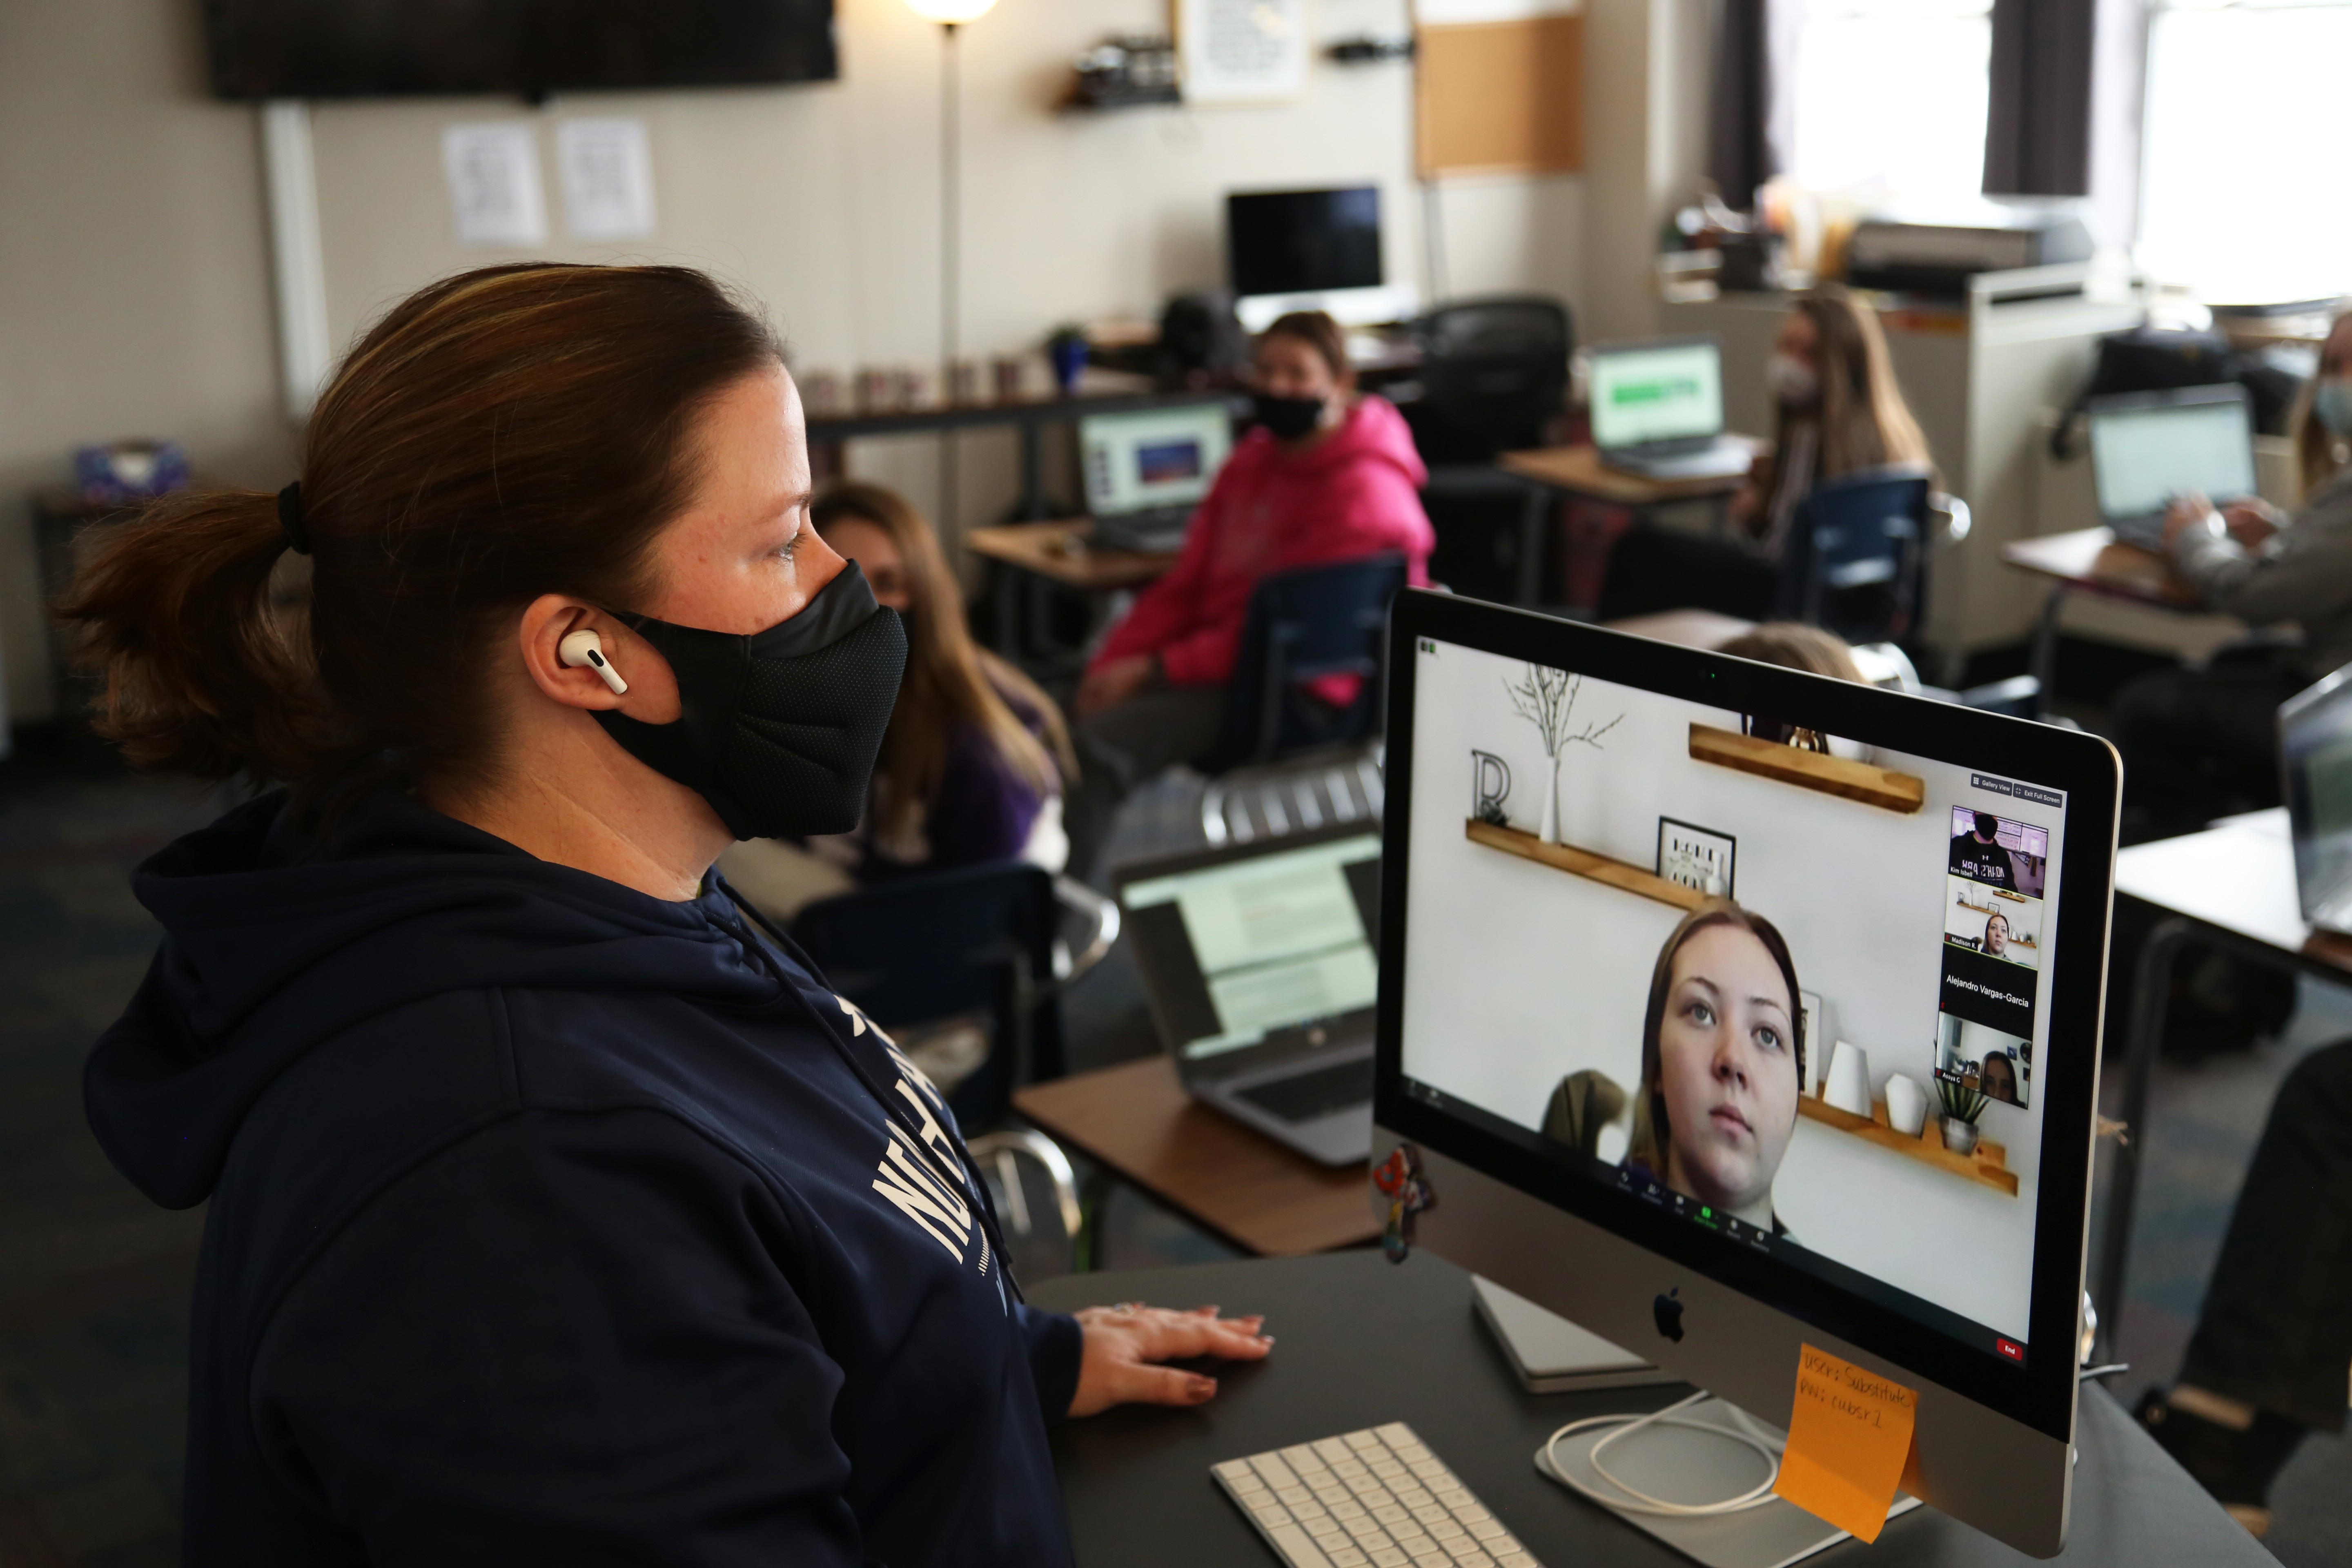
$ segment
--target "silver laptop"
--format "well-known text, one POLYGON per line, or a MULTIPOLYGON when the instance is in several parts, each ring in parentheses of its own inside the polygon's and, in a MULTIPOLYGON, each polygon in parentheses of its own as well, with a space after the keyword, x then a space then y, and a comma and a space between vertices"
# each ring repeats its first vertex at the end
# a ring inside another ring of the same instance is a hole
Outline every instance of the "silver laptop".
POLYGON ((1753 463, 1753 448, 1724 434, 1721 342, 1711 334, 1595 345, 1589 352, 1588 403, 1593 443, 1605 465, 1661 481, 1718 478, 1746 473, 1753 463))
POLYGON ((1192 517, 1226 458, 1232 445, 1231 415, 1220 400, 1171 407, 1089 416, 1079 421, 1078 437, 1088 511, 1095 523, 1091 542, 1096 549, 1171 552, 1181 549, 1192 517))
POLYGON ((1370 1150, 1374 1005, 1378 987, 1375 941, 1381 843, 1378 827, 1357 824, 1120 866, 1113 878, 1160 1037, 1188 1093, 1325 1165, 1340 1166, 1366 1159, 1370 1150))
POLYGON ((2352 934, 2352 666, 2347 666, 2286 701, 2279 712, 2284 790, 2288 805, 2301 911, 2307 923, 2331 932, 2352 934))
POLYGON ((2202 493, 2217 506, 2252 497, 2256 491, 2251 413, 2244 391, 2234 385, 2215 385, 2092 399, 2086 406, 2095 486, 2103 522, 2121 540, 2148 548, 2160 546, 2165 512, 2176 497, 2202 493))

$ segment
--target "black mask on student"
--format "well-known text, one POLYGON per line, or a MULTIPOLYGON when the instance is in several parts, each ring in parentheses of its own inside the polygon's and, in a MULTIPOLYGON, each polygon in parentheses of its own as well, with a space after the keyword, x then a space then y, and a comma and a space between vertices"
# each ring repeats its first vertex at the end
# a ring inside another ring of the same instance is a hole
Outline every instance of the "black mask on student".
POLYGON ((880 608, 857 565, 852 561, 796 615, 764 631, 748 636, 722 634, 627 614, 622 617, 667 658, 677 680, 683 712, 677 721, 655 726, 607 710, 593 713, 607 733, 639 761, 703 795, 739 839, 846 832, 862 816, 871 772, 897 698, 908 645, 898 616, 880 608))
POLYGON ((1325 407, 1325 400, 1319 398, 1278 396, 1260 392, 1252 395, 1254 418, 1280 441, 1294 441, 1312 433, 1319 425, 1325 407))

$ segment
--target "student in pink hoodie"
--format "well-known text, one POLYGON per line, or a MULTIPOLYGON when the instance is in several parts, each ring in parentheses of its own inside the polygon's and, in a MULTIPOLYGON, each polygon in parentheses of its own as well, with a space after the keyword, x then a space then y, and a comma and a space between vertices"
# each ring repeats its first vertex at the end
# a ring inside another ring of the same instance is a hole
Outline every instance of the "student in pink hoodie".
POLYGON ((1089 871, 1120 800, 1163 769, 1209 753, 1223 734, 1226 700, 1252 592, 1262 577, 1277 571, 1401 551, 1413 584, 1423 585, 1434 535, 1417 494, 1427 476, 1402 416, 1385 399, 1356 394, 1342 330, 1327 313, 1313 310, 1281 317, 1257 339, 1252 381, 1256 425, 1234 450, 1195 516, 1176 567, 1140 595, 1129 614, 1108 635, 1073 700, 1081 782, 1066 805, 1073 874, 1089 871))

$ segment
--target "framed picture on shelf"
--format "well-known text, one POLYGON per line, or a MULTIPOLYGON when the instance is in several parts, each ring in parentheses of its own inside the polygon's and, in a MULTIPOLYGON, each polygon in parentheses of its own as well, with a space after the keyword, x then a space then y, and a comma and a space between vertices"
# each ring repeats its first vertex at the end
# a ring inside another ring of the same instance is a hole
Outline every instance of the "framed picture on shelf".
POLYGON ((1663 816, 1659 819, 1655 874, 1662 879, 1715 898, 1734 899, 1736 838, 1732 836, 1663 816))

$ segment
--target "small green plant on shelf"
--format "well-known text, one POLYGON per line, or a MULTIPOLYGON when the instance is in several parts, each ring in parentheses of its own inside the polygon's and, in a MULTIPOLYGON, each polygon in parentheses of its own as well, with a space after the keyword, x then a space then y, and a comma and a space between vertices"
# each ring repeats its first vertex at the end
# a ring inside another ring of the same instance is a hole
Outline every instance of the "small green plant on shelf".
POLYGON ((1937 1090, 1943 1115, 1973 1125, 1989 1101, 1988 1096, 1979 1089, 1972 1089, 1955 1079, 1938 1077, 1937 1090))

